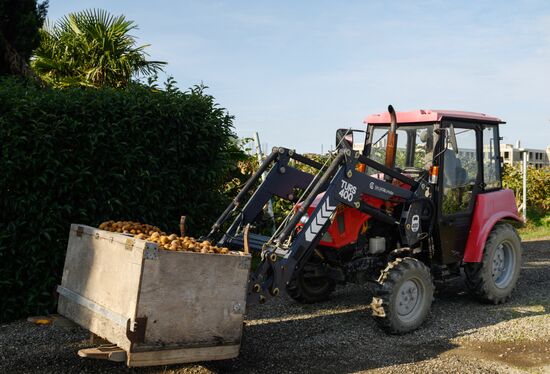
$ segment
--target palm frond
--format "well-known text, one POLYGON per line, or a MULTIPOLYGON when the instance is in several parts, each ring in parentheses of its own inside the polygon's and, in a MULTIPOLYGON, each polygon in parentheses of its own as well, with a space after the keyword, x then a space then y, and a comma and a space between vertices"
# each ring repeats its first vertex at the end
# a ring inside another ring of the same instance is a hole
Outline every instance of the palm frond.
POLYGON ((116 87, 128 84, 134 76, 142 75, 147 76, 153 75, 160 71, 166 63, 161 61, 147 61, 148 54, 143 50, 150 45, 136 46, 136 39, 128 33, 137 28, 133 21, 128 20, 123 16, 114 16, 102 9, 91 9, 66 15, 53 25, 49 23, 41 30, 41 45, 36 51, 33 61, 33 66, 38 74, 58 83, 59 87, 73 84, 83 86, 96 86, 108 85, 116 87))

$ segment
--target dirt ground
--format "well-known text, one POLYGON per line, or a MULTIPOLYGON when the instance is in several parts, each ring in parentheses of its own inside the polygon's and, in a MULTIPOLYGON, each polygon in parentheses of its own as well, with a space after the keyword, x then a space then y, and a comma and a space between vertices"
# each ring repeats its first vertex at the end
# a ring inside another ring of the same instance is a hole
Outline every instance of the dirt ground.
POLYGON ((389 336, 380 331, 369 316, 370 295, 367 288, 352 285, 339 288, 328 302, 312 305, 301 305, 284 298, 259 306, 249 307, 240 356, 236 359, 187 365, 179 365, 141 369, 129 369, 123 364, 80 358, 76 354, 79 349, 89 346, 88 333, 79 327, 39 326, 23 321, 0 326, 0 373, 7 373, 184 373, 301 372, 334 373, 366 372, 379 373, 525 373, 550 373, 550 241, 524 242, 524 262, 519 283, 511 301, 503 305, 480 304, 467 295, 460 282, 437 295, 430 317, 418 331, 402 336, 389 336))

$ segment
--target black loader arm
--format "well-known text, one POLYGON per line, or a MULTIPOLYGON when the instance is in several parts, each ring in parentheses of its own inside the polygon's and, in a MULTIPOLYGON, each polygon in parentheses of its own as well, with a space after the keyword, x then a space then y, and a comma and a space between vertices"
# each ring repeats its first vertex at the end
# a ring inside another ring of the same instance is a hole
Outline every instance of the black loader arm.
MULTIPOLYGON (((260 215, 266 203, 274 196, 282 198, 293 202, 297 201, 297 196, 294 196, 294 189, 305 189, 316 181, 315 175, 307 173, 288 164, 292 158, 317 170, 321 169, 323 165, 302 155, 297 154, 292 150, 280 147, 274 148, 272 152, 248 181, 243 188, 214 224, 206 239, 212 239, 228 221, 233 220, 229 227, 223 233, 222 238, 218 241, 218 245, 241 248, 243 247, 243 229, 248 224, 254 224, 260 215), (264 180, 257 188, 256 186, 263 173, 267 173, 264 180), (247 196, 254 190, 252 196, 247 200, 247 196)), ((250 247, 258 252, 269 238, 262 235, 250 234, 250 247)))

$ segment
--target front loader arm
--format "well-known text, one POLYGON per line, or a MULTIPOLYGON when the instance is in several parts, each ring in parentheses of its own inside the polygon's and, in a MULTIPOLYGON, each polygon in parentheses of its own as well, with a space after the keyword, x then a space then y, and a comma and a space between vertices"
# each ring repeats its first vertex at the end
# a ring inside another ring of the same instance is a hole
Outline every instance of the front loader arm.
MULTIPOLYGON (((380 209, 367 204, 362 200, 362 195, 370 195, 385 201, 401 201, 405 203, 415 201, 417 195, 416 191, 420 191, 418 183, 359 154, 348 149, 341 151, 314 186, 308 196, 273 244, 266 244, 262 252, 262 261, 255 273, 250 276, 248 301, 252 303, 262 303, 271 297, 276 296, 282 291, 286 291, 286 287, 299 269, 303 266, 317 246, 319 242, 331 223, 331 217, 339 204, 344 204, 364 212, 388 223, 397 225, 401 222, 380 209), (409 183, 410 189, 403 188, 356 171, 357 162, 366 162, 371 166, 375 167, 389 175, 409 183), (321 192, 325 192, 310 217, 301 230, 291 243, 287 243, 288 238, 313 201, 321 192)), ((409 209, 405 210, 401 221, 407 222, 409 209)), ((410 236, 403 236, 402 241, 407 242, 410 236)))
MULTIPOLYGON (((218 242, 219 246, 243 247, 242 229, 248 224, 254 224, 267 202, 274 196, 296 202, 298 197, 293 195, 295 189, 306 189, 317 182, 316 176, 293 167, 288 163, 292 159, 312 167, 318 170, 322 169, 323 165, 302 155, 296 153, 292 150, 280 147, 274 148, 272 152, 248 181, 239 193, 213 225, 211 231, 205 239, 212 239, 228 221, 233 220, 227 229, 223 233, 222 237, 218 242), (266 173, 264 181, 256 188, 258 182, 264 173, 266 173), (251 197, 247 198, 253 189, 255 189, 251 197)), ((251 236, 253 242, 251 246, 254 250, 260 250, 267 239, 251 236)))

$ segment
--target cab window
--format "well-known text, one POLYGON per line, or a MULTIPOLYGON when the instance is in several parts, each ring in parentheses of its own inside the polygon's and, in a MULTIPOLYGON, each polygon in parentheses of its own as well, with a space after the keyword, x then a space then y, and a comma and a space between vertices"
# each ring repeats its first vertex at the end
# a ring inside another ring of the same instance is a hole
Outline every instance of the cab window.
MULTIPOLYGON (((433 137, 433 125, 428 124, 422 125, 406 125, 398 126, 396 130, 397 138, 397 143, 395 167, 404 170, 408 168, 427 170, 432 165, 434 144, 433 137)), ((372 126, 370 141, 371 147, 369 157, 383 165, 385 161, 387 142, 388 126, 372 126)), ((370 169, 369 174, 377 173, 378 171, 370 169)))
POLYGON ((468 128, 461 128, 455 125, 454 130, 456 140, 456 144, 448 143, 448 147, 443 154, 443 195, 442 212, 447 215, 465 212, 469 209, 479 170, 477 159, 476 142, 476 130, 468 128))
POLYGON ((484 127, 483 134, 483 177, 484 189, 488 190, 493 189, 497 189, 501 187, 500 158, 498 133, 498 129, 496 125, 488 125, 484 127))

